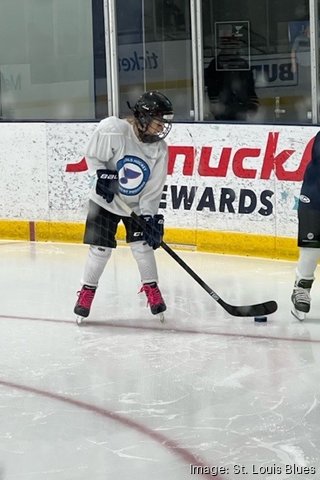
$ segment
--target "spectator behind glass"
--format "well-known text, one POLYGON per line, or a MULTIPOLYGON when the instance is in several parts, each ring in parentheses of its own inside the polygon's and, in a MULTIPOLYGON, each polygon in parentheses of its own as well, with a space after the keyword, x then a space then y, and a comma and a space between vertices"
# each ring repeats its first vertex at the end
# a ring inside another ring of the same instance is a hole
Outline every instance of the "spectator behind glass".
POLYGON ((253 74, 246 59, 242 58, 235 50, 224 50, 224 52, 213 58, 209 65, 205 70, 204 75, 205 84, 210 102, 210 110, 215 120, 223 120, 250 121, 255 115, 259 106, 259 101, 255 89, 253 74))

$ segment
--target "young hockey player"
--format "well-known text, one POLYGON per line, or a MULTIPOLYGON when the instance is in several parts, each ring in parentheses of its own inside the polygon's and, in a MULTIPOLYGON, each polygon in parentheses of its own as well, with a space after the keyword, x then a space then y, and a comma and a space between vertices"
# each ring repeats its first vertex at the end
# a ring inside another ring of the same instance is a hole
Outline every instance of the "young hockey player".
POLYGON ((122 221, 126 230, 126 240, 137 263, 142 283, 141 292, 145 292, 152 314, 160 314, 167 309, 158 286, 158 275, 154 252, 160 245, 163 235, 164 222, 163 215, 157 213, 167 173, 167 145, 164 139, 171 130, 173 115, 173 108, 169 98, 157 91, 147 91, 137 101, 133 108, 127 103, 133 114, 133 118, 123 119, 110 117, 101 121, 90 140, 85 153, 90 173, 96 176, 90 197, 84 237, 84 243, 90 246, 81 282, 82 286, 73 312, 80 317, 88 317, 100 278, 116 244, 115 236, 118 224, 122 221), (123 207, 123 202, 146 222, 148 228, 142 230, 123 207))
POLYGON ((298 244, 300 253, 296 271, 296 279, 291 298, 293 305, 292 314, 300 320, 304 320, 305 316, 310 310, 311 301, 310 292, 315 277, 314 275, 320 255, 320 131, 316 136, 313 146, 311 160, 307 167, 305 172, 298 204, 298 244))

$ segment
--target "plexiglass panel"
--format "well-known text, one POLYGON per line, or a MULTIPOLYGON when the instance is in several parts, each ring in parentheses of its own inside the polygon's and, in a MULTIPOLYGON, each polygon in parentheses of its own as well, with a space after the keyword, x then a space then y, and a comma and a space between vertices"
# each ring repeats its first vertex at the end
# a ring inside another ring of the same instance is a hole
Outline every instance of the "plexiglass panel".
POLYGON ((206 119, 211 120, 286 123, 311 123, 311 97, 309 15, 308 1, 303 0, 227 0, 220 2, 213 0, 202 0, 203 23, 204 66, 206 87, 205 104, 206 119))
POLYGON ((120 114, 125 116, 128 112, 127 101, 134 102, 140 94, 146 90, 157 89, 166 94, 173 102, 176 120, 193 120, 193 89, 191 51, 190 10, 189 3, 184 0, 116 0, 117 10, 119 65, 120 95, 120 114))
POLYGON ((105 108, 99 106, 99 102, 106 103, 105 56, 103 25, 103 0, 98 0, 0 0, 0 31, 1 119, 68 119, 93 119, 106 113, 105 108), (93 13, 100 20, 94 22, 93 13), (103 85, 95 80, 99 78, 103 80, 103 85))

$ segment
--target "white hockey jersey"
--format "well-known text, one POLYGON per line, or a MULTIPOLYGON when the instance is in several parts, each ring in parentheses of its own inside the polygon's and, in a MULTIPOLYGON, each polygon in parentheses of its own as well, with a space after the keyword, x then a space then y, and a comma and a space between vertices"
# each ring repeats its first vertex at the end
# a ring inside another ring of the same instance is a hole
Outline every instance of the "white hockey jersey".
MULTIPOLYGON (((85 153, 90 174, 95 175, 96 170, 101 169, 117 170, 119 178, 119 195, 132 211, 139 215, 155 215, 158 209, 167 174, 167 143, 163 140, 149 144, 139 141, 131 124, 126 120, 115 117, 108 117, 100 122, 87 146, 85 153)), ((111 203, 107 203, 105 199, 96 193, 96 179, 95 179, 90 196, 93 201, 112 213, 122 216, 129 216, 128 212, 123 209, 116 195, 111 203)))

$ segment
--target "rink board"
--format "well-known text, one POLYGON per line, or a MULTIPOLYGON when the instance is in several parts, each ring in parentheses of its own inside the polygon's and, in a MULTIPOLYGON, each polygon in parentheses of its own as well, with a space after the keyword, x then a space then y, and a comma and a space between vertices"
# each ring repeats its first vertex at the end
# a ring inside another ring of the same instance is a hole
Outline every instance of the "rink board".
MULTIPOLYGON (((168 175, 160 207, 166 219, 166 241, 195 247, 200 250, 295 259, 297 252, 296 242, 297 224, 297 202, 304 170, 309 160, 314 137, 318 130, 315 126, 191 124, 175 124, 168 138, 169 154, 168 175)), ((83 159, 85 146, 97 123, 2 123, 0 139, 2 176, 0 208, 0 237, 41 241, 58 241, 81 242, 90 186, 86 165, 83 159)), ((124 237, 120 228, 119 239, 124 237)))

